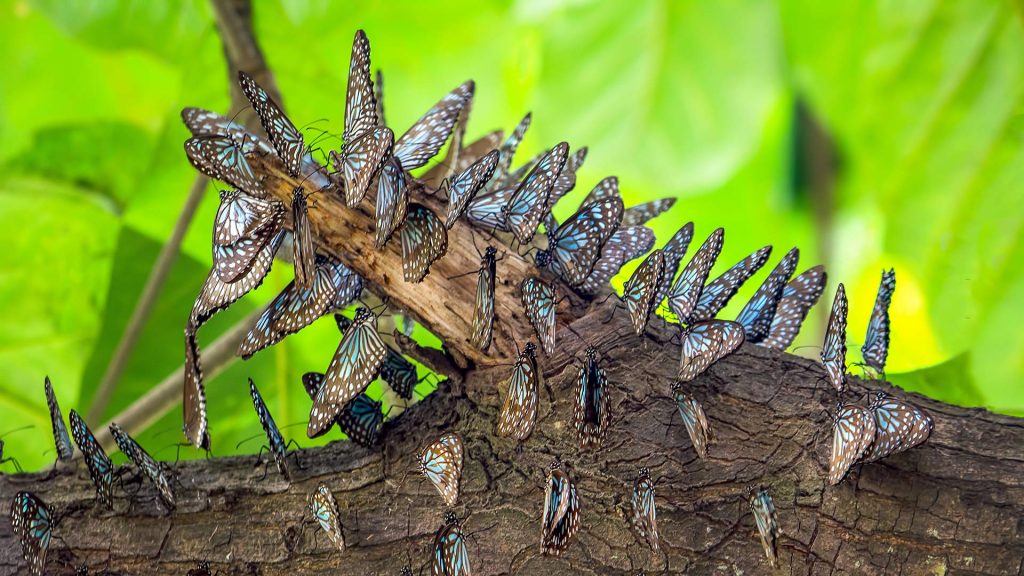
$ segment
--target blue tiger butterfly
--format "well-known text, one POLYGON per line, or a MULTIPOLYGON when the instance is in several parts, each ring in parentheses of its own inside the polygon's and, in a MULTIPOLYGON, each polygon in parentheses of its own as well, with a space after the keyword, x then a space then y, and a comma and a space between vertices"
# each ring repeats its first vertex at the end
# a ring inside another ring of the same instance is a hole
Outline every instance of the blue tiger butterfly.
POLYGON ((316 490, 310 495, 308 505, 311 513, 317 522, 327 534, 330 540, 339 550, 344 551, 345 541, 337 503, 333 494, 324 482, 320 482, 316 490))
POLYGON ((33 493, 25 491, 20 491, 15 496, 12 502, 10 512, 11 525, 14 533, 20 540, 24 559, 29 565, 29 571, 34 576, 42 576, 46 556, 52 537, 52 531, 58 520, 45 502, 33 493))
POLYGON ((250 393, 254 407, 261 425, 268 438, 268 450, 271 454, 279 471, 286 480, 291 481, 291 475, 286 462, 288 445, 283 438, 275 422, 253 380, 248 378, 250 393))
POLYGON ((572 424, 578 435, 582 448, 598 448, 602 442, 609 423, 607 395, 608 384, 606 371, 598 364, 596 348, 588 346, 585 360, 577 373, 575 391, 575 397, 572 424))
POLYGON ((206 176, 229 184, 252 195, 259 196, 265 195, 265 191, 261 182, 246 158, 246 153, 254 147, 246 144, 244 138, 240 141, 228 136, 211 135, 190 138, 185 141, 184 148, 187 158, 194 167, 206 176))
POLYGON ((468 205, 478 193, 492 178, 499 159, 499 154, 498 150, 492 150, 453 178, 450 182, 446 181, 442 186, 447 190, 448 202, 445 220, 445 227, 450 230, 454 225, 456 221, 465 211, 468 205))
POLYGON ((466 538, 461 525, 454 513, 449 511, 445 513, 443 525, 435 535, 433 547, 434 553, 432 565, 432 576, 471 576, 472 572, 470 565, 466 538))
POLYGON ((833 305, 828 322, 824 343, 820 356, 821 362, 829 381, 841 395, 845 390, 846 384, 846 332, 848 305, 844 285, 840 282, 835 295, 833 305))
POLYGON ((188 323, 196 330, 216 313, 226 308, 250 291, 258 287, 263 281, 270 269, 275 255, 284 238, 284 231, 280 231, 257 252, 250 269, 240 278, 234 282, 228 283, 221 280, 215 270, 211 270, 194 303, 188 323))
POLYGON ((198 348, 195 335, 194 327, 190 325, 185 328, 185 357, 183 381, 183 431, 190 444, 207 451, 210 447, 205 391, 202 381, 202 372, 198 348))
POLYGON ((833 419, 832 430, 833 436, 829 460, 828 481, 830 485, 837 485, 843 480, 852 465, 859 460, 869 447, 875 438, 876 426, 875 419, 871 412, 863 407, 855 404, 844 404, 840 402, 837 406, 833 419))
POLYGON ((167 471, 144 450, 138 442, 125 432, 115 423, 111 423, 109 427, 112 436, 121 452, 136 465, 157 489, 160 499, 169 510, 175 506, 175 498, 167 471))
POLYGON ((536 422, 540 375, 535 355, 536 346, 531 341, 526 346, 512 369, 512 373, 507 381, 507 394, 498 418, 496 436, 513 438, 521 442, 526 440, 530 435, 536 422))
MULTIPOLYGON (((416 366, 410 362, 399 352, 387 345, 387 350, 378 374, 398 396, 407 400, 412 398, 416 386, 420 381, 416 366)), ((351 326, 351 320, 340 314, 335 314, 335 320, 339 330, 343 333, 351 326)))
MULTIPOLYGON (((350 440, 364 447, 370 447, 376 444, 383 423, 384 415, 381 410, 382 404, 363 393, 348 403, 335 418, 335 422, 341 430, 350 440)), ((311 399, 315 399, 323 384, 324 374, 315 372, 308 372, 302 375, 303 385, 311 399)))
POLYGON ((667 295, 680 265, 685 256, 692 239, 693 229, 693 222, 689 222, 679 228, 661 250, 665 259, 665 272, 655 296, 656 306, 662 302, 667 295))
POLYGON ((823 266, 818 265, 805 271, 791 280, 784 289, 769 330, 768 337, 758 344, 763 346, 780 350, 784 350, 789 347, 799 332, 801 325, 810 309, 818 300, 827 282, 827 275, 823 266))
POLYGON ((741 311, 735 320, 744 327, 746 340, 752 343, 759 343, 769 335, 771 324, 775 314, 777 306, 782 298, 786 284, 795 271, 799 258, 799 252, 798 248, 792 248, 772 271, 741 311))
POLYGON ((864 343, 861 349, 864 363, 878 374, 883 375, 888 352, 890 333, 889 307, 895 289, 896 279, 894 268, 887 271, 883 271, 875 302, 870 319, 864 343))
POLYGON ((748 489, 748 500, 750 509, 754 517, 765 554, 772 568, 776 568, 778 559, 776 546, 781 530, 778 524, 774 504, 772 499, 766 488, 762 487, 755 489, 752 487, 748 489))
POLYGON ((632 511, 632 524, 639 537, 646 542, 653 551, 659 551, 659 541, 656 516, 655 493, 655 488, 648 468, 642 467, 639 471, 638 476, 634 483, 631 499, 632 511))
POLYGON ((560 462, 556 461, 551 464, 546 482, 544 502, 544 509, 542 518, 541 551, 544 555, 551 554, 558 556, 567 549, 571 539, 578 529, 580 508, 576 487, 568 475, 562 470, 560 462))
POLYGON ((240 281, 252 269, 264 248, 270 243, 281 228, 285 210, 282 204, 276 201, 264 201, 249 196, 239 191, 222 191, 221 202, 214 225, 213 233, 214 241, 212 246, 213 268, 218 280, 224 283, 234 283, 240 281))
POLYGON ((241 89, 255 110, 268 137, 291 176, 296 177, 301 173, 304 157, 306 153, 304 139, 298 130, 264 89, 255 82, 253 78, 243 71, 239 71, 238 76, 241 89))
POLYGON ((553 287, 537 278, 528 276, 521 284, 521 296, 525 314, 530 321, 536 332, 545 353, 550 355, 554 353, 556 322, 556 312, 555 291, 553 287))
POLYGON ((742 326, 735 322, 719 320, 710 320, 692 324, 682 331, 682 351, 678 379, 683 382, 691 381, 720 359, 736 350, 744 342, 744 332, 742 326))
POLYGON ((622 299, 630 315, 635 334, 639 336, 644 333, 651 314, 657 306, 656 295, 665 274, 665 259, 661 249, 656 249, 650 253, 646 259, 636 269, 624 285, 622 299))
POLYGON ((934 426, 931 416, 915 406, 880 391, 876 394, 867 408, 875 420, 875 437, 863 456, 863 462, 871 462, 914 447, 927 440, 934 426))
POLYGON ((113 488, 114 472, 113 464, 100 445, 93 434, 84 421, 75 410, 70 410, 69 417, 71 432, 75 442, 84 457, 92 480, 96 488, 99 500, 108 508, 113 508, 112 492, 113 488))
POLYGON ((409 207, 409 188, 405 172, 397 160, 393 157, 385 162, 378 178, 378 187, 376 201, 375 219, 376 223, 375 238, 375 246, 379 249, 383 247, 395 232, 406 220, 409 207))
POLYGON ((565 164, 568 152, 568 143, 561 142, 549 151, 518 186, 507 204, 502 210, 502 216, 506 226, 521 244, 527 244, 531 241, 540 222, 548 210, 548 199, 557 177, 565 164))
POLYGON ((678 409, 697 456, 702 459, 706 459, 708 452, 708 446, 712 436, 710 425, 701 403, 694 397, 683 390, 682 383, 677 381, 673 383, 672 388, 678 409))
POLYGON ((400 230, 402 257, 403 278, 408 282, 415 283, 421 282, 429 272, 430 265, 447 252, 448 244, 447 231, 442 222, 432 210, 418 203, 413 203, 409 207, 406 219, 400 230))
POLYGON ((71 459, 73 455, 73 449, 67 428, 64 422, 62 414, 50 380, 47 375, 44 380, 44 388, 51 420, 53 434, 58 460, 67 461, 71 459))
POLYGON ((470 340, 473 346, 482 351, 486 351, 492 342, 495 302, 496 249, 492 246, 488 246, 483 255, 478 275, 476 297, 472 322, 473 331, 470 340))
POLYGON ((446 506, 451 507, 455 505, 458 499, 464 458, 464 444, 462 438, 459 434, 449 432, 442 435, 423 448, 419 455, 421 471, 440 493, 445 502, 446 506))
POLYGON ((685 267, 672 285, 667 295, 668 306, 682 324, 692 323, 691 315, 697 303, 711 268, 716 261, 724 243, 724 228, 717 228, 705 241, 685 267))

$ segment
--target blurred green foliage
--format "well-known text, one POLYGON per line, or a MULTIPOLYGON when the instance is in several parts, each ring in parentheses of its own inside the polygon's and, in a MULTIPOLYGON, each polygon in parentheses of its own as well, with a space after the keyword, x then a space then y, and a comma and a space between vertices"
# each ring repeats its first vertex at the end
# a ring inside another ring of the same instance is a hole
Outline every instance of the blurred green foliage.
MULTIPOLYGON (((1024 243, 1024 155, 1021 108, 1024 101, 1024 32, 1017 8, 1005 2, 694 2, 461 1, 442 3, 256 2, 256 31, 295 123, 340 133, 348 52, 355 29, 365 28, 373 45, 373 65, 385 70, 387 121, 400 132, 442 95, 468 77, 478 82, 469 134, 510 127, 529 109, 535 114, 522 157, 563 139, 591 150, 575 191, 555 212, 564 217, 601 176, 618 174, 628 203, 677 195, 677 207, 654 222, 662 242, 686 220, 695 220, 697 242, 718 225, 728 229, 720 270, 766 243, 777 247, 772 264, 793 244, 802 247, 802 268, 825 261, 831 286, 796 344, 813 356, 836 281, 845 281, 851 301, 850 359, 855 361, 882 267, 898 269, 890 366, 895 383, 948 401, 1024 414, 1024 330, 1024 243), (835 209, 827 231, 815 220, 812 195, 797 172, 802 166, 795 109, 800 101, 828 133, 838 153, 835 209), (834 250, 822 255, 818 242, 830 237, 834 250)), ((0 411, 4 430, 34 423, 7 446, 26 468, 38 468, 53 458, 41 381, 49 373, 64 409, 86 410, 162 243, 167 239, 195 175, 180 149, 186 134, 177 113, 188 104, 224 111, 228 105, 228 78, 210 7, 204 2, 81 2, 1 0, 0 13, 0 222, 9 242, 0 255, 0 411)), ((298 376, 325 367, 339 339, 330 317, 207 382, 215 452, 235 452, 235 442, 260 431, 247 394, 246 375, 256 379, 280 425, 302 422, 309 410, 298 376)), ((123 410, 183 362, 182 327, 210 263, 210 229, 217 202, 212 186, 106 415, 123 410)), ((262 288, 210 323, 200 335, 205 344, 285 287, 292 271, 279 263, 262 288)), ((181 411, 174 409, 139 438, 156 451, 177 442, 181 411)), ((766 273, 762 272, 739 295, 742 302, 766 273)), ((284 431, 307 445, 299 427, 284 431)))

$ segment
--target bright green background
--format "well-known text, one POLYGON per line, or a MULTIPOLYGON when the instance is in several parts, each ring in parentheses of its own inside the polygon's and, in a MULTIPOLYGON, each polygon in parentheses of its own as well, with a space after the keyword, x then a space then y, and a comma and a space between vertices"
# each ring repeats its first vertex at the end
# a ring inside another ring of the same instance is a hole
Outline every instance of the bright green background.
MULTIPOLYGON (((729 231, 719 270, 768 242, 777 247, 772 263, 793 244, 802 247, 801 269, 825 261, 831 286, 796 344, 814 346, 837 280, 845 282, 850 298, 850 361, 855 361, 882 267, 898 268, 889 369, 895 383, 952 402, 1024 414, 1024 284, 1022 234, 1024 169, 1024 35, 1017 7, 1003 1, 830 2, 806 1, 752 2, 480 2, 256 2, 256 30, 294 121, 340 132, 347 58, 355 28, 365 28, 373 45, 373 65, 386 71, 386 112, 392 127, 401 132, 439 97, 468 77, 478 82, 470 133, 510 127, 529 109, 535 114, 522 157, 562 139, 591 149, 573 196, 557 209, 562 216, 602 176, 617 174, 629 204, 671 194, 680 198, 674 210, 654 222, 662 242, 686 220, 695 220, 698 241, 720 224, 729 231), (796 174, 795 108, 803 101, 835 141, 840 157, 833 230, 817 231, 805 188, 796 174), (831 236, 835 253, 825 256, 816 248, 820 231, 831 236)), ((168 236, 195 174, 181 151, 186 132, 177 116, 182 106, 228 107, 227 74, 210 9, 204 2, 35 2, 0 0, 0 225, 9 243, 0 255, 0 433, 26 423, 36 427, 8 438, 8 452, 32 469, 53 459, 41 381, 49 373, 64 409, 86 409, 160 246, 168 236)), ((207 383, 216 454, 230 453, 238 439, 260 432, 246 391, 246 375, 255 377, 280 425, 304 421, 309 407, 298 380, 303 371, 325 368, 339 337, 328 318, 207 383)), ((118 413, 183 362, 182 327, 210 263, 210 225, 218 201, 211 188, 106 416, 118 413)), ((290 280, 290 268, 278 264, 264 286, 202 330, 203 344, 269 299, 290 280)), ((179 440, 180 407, 139 437, 154 450, 179 440)), ((299 427, 285 431, 307 445, 299 427)), ((764 271, 737 298, 751 294, 764 271)))

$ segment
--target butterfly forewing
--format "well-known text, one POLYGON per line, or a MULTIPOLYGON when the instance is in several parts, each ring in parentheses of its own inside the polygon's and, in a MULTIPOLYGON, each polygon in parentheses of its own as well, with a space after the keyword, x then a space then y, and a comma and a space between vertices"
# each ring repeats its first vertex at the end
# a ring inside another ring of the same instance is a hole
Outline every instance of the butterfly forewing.
POLYGON ((735 322, 719 320, 710 320, 691 325, 683 332, 681 360, 678 379, 683 382, 693 380, 720 359, 736 350, 744 342, 744 332, 742 326, 735 322))
POLYGON ((464 535, 461 525, 452 512, 445 514, 445 522, 435 536, 433 549, 432 576, 472 576, 465 533, 464 535))
POLYGON ((709 422, 701 404, 696 398, 682 391, 681 386, 674 386, 675 399, 685 427, 697 454, 702 459, 707 457, 709 443, 712 436, 709 422))
POLYGON ((213 232, 214 245, 223 246, 231 245, 246 237, 256 236, 258 232, 280 225, 284 210, 279 202, 257 198, 239 190, 220 192, 220 203, 215 218, 213 232))
POLYGON ((744 283, 764 265, 770 256, 772 250, 772 246, 765 246, 750 255, 728 269, 725 273, 706 284, 703 288, 699 299, 689 318, 690 322, 697 322, 714 319, 720 310, 724 308, 744 283))
POLYGON ((529 437, 536 422, 540 374, 536 361, 534 344, 529 342, 513 367, 511 375, 507 382, 507 395, 498 418, 496 434, 501 437, 510 437, 522 442, 529 437))
POLYGON ((202 373, 198 348, 193 327, 189 326, 185 331, 185 358, 183 382, 183 430, 186 437, 192 445, 205 450, 209 450, 210 444, 206 405, 205 391, 202 381, 202 373))
POLYGON ((833 437, 829 465, 828 480, 830 485, 837 485, 843 480, 852 465, 860 459, 875 438, 875 420, 870 411, 860 406, 853 404, 839 405, 833 420, 833 437))
POLYGON ((599 200, 611 197, 620 197, 619 187, 619 183, 616 176, 608 176, 601 180, 595 186, 584 199, 581 205, 587 204, 599 200))
POLYGON ((327 534, 330 540, 339 550, 344 551, 345 543, 337 504, 333 494, 322 481, 315 492, 310 495, 309 502, 309 509, 314 518, 327 534))
POLYGON ((164 469, 130 436, 119 427, 116 423, 112 423, 109 428, 112 436, 121 452, 138 467, 157 489, 161 499, 168 508, 173 508, 176 504, 170 481, 164 469))
POLYGON ((522 301, 525 313, 535 330, 545 353, 549 355, 554 353, 555 341, 556 319, 555 315, 556 311, 555 292, 553 287, 534 277, 529 277, 523 281, 521 285, 522 301))
POLYGON ((580 508, 575 485, 566 473, 559 468, 556 464, 549 473, 546 484, 544 513, 542 517, 541 554, 559 555, 567 549, 571 539, 578 529, 580 508))
POLYGON ((566 162, 568 151, 568 144, 562 141, 547 153, 520 184, 503 211, 505 224, 521 244, 526 244, 531 241, 540 222, 548 210, 548 200, 556 179, 566 162))
POLYGON ((110 460, 91 431, 76 411, 72 410, 68 413, 72 435, 77 446, 82 453, 85 460, 92 480, 96 488, 99 499, 108 509, 113 507, 112 493, 113 485, 113 466, 110 460))
POLYGON ((622 298, 630 315, 635 334, 639 336, 644 333, 650 316, 657 305, 656 296, 665 272, 665 259, 661 250, 654 250, 637 268, 624 286, 622 298))
POLYGON ((211 178, 227 183, 255 196, 266 194, 262 184, 246 158, 244 144, 240 141, 228 136, 202 136, 187 139, 184 144, 186 155, 192 165, 202 173, 211 178))
POLYGON ((687 324, 691 323, 690 318, 699 298, 708 275, 722 248, 724 240, 724 229, 718 228, 706 240, 687 264, 671 287, 667 295, 669 308, 681 323, 687 324))
POLYGON ((10 515, 11 525, 14 533, 20 540, 23 558, 29 564, 29 573, 35 576, 42 576, 48 548, 52 538, 53 516, 48 506, 36 495, 26 491, 20 491, 15 496, 11 504, 10 515))
POLYGON ((549 241, 547 249, 537 253, 536 262, 539 266, 550 265, 553 271, 571 286, 576 286, 584 282, 591 273, 601 254, 601 249, 619 227, 623 208, 621 198, 611 197, 585 205, 553 232, 549 234, 549 241))
POLYGON ((512 160, 517 149, 532 121, 532 115, 527 113, 499 149, 499 157, 495 171, 495 180, 487 186, 490 189, 499 184, 509 175, 512 160))
POLYGON ((370 45, 364 30, 357 30, 353 41, 348 78, 345 108, 345 128, 343 136, 346 143, 353 141, 378 126, 377 106, 373 83, 370 74, 370 45))
POLYGON ((58 459, 64 461, 70 460, 73 455, 73 449, 67 428, 64 422, 61 411, 50 380, 46 375, 44 382, 44 386, 51 422, 56 451, 58 459))
POLYGON ((485 194, 478 194, 476 198, 470 201, 466 210, 466 215, 471 223, 486 230, 507 231, 503 215, 505 208, 518 186, 515 181, 495 188, 485 194))
POLYGON ((878 373, 883 374, 887 357, 890 335, 890 328, 889 309, 896 282, 894 268, 883 272, 864 342, 861 349, 864 363, 878 373))
POLYGON ((607 377, 606 372, 598 363, 595 349, 588 348, 584 364, 580 367, 576 380, 574 409, 572 422, 579 438, 582 448, 598 448, 602 442, 608 426, 609 420, 607 412, 607 377))
POLYGON ((652 550, 659 551, 659 542, 657 526, 655 500, 655 487, 647 468, 642 467, 634 484, 631 498, 632 510, 632 523, 639 537, 645 541, 652 550))
POLYGON ((307 434, 311 438, 324 433, 329 429, 338 413, 370 384, 379 370, 387 351, 387 347, 376 332, 375 317, 367 310, 360 307, 351 326, 345 333, 326 372, 325 382, 315 400, 311 411, 307 434))
POLYGON ((278 155, 291 175, 295 178, 300 174, 306 150, 304 140, 301 134, 276 103, 270 97, 265 90, 261 87, 245 72, 239 70, 239 82, 243 92, 250 102, 260 119, 262 126, 269 137, 278 155))
POLYGON ((201 290, 194 303, 189 322, 196 330, 215 313, 226 308, 247 293, 260 285, 271 267, 274 256, 283 240, 284 231, 279 231, 257 254, 249 270, 237 280, 231 283, 227 283, 221 280, 215 270, 211 270, 201 290))
POLYGON ((820 357, 829 382, 841 393, 845 390, 846 382, 846 330, 848 306, 844 285, 840 282, 835 296, 827 327, 824 343, 820 357))
POLYGON ((402 250, 403 276, 406 282, 418 283, 428 274, 431 264, 446 253, 448 245, 447 231, 444 225, 433 211, 419 203, 412 203, 408 210, 408 214, 400 232, 400 237, 402 250))
POLYGON ((418 372, 415 365, 405 359, 403 355, 389 346, 380 370, 380 376, 398 396, 407 400, 412 398, 415 387, 419 382, 418 372))
POLYGON ((375 244, 378 249, 382 248, 394 233, 405 221, 408 213, 409 203, 409 190, 407 185, 406 174, 396 159, 392 157, 384 165, 379 175, 376 202, 376 221, 375 244))
POLYGON ((461 436, 455 433, 445 433, 425 447, 420 453, 420 467, 421 471, 440 493, 445 502, 446 506, 451 507, 456 504, 459 494, 459 485, 462 473, 464 453, 463 442, 461 436))
POLYGON ((547 203, 547 213, 557 204, 557 202, 575 187, 576 179, 576 172, 583 163, 587 155, 588 149, 585 147, 581 147, 568 157, 551 190, 547 203))
POLYGON ((449 136, 456 121, 463 108, 471 100, 475 88, 473 81, 467 81, 454 89, 419 119, 394 145, 393 152, 405 170, 412 170, 424 165, 429 159, 436 155, 449 136))
POLYGON ((483 257, 477 280, 476 298, 472 323, 473 330, 471 338, 472 345, 482 351, 487 351, 492 341, 495 306, 495 296, 496 251, 492 246, 488 246, 483 257))
POLYGON ((671 197, 667 197, 627 208, 624 212, 622 224, 624 226, 642 225, 661 214, 671 209, 676 202, 676 198, 671 197))
POLYGON ((777 541, 781 531, 778 524, 773 500, 766 489, 761 488, 749 494, 749 505, 755 521, 766 557, 773 568, 777 566, 777 541))
POLYGON ((911 448, 920 444, 927 440, 934 426, 932 418, 918 407, 878 391, 868 408, 874 418, 875 426, 875 437, 863 457, 863 462, 871 462, 911 448))
POLYGON ((760 345, 780 350, 784 350, 790 346, 798 334, 803 321, 810 309, 818 300, 826 285, 827 277, 824 267, 819 265, 809 269, 797 276, 786 285, 772 321, 768 336, 760 345))
POLYGON ((293 259, 296 285, 303 289, 311 287, 314 281, 316 261, 315 247, 311 225, 308 214, 308 209, 303 189, 299 187, 293 191, 292 209, 293 235, 293 259))
POLYGON ((655 296, 656 306, 662 302, 670 290, 673 280, 692 240, 693 228, 693 222, 688 222, 679 229, 665 245, 662 250, 665 261, 665 272, 655 296))
POLYGON ((286 462, 287 446, 275 422, 253 380, 248 378, 250 393, 259 421, 267 436, 269 452, 271 453, 280 472, 288 480, 292 479, 286 462))
POLYGON ((605 244, 601 251, 601 256, 595 264, 592 272, 580 286, 575 289, 585 294, 592 294, 607 286, 612 277, 616 275, 625 263, 642 255, 653 247, 655 240, 654 231, 644 226, 636 226, 627 228, 619 228, 605 244))
POLYGON ((798 248, 792 248, 772 271, 738 315, 736 321, 744 327, 747 342, 758 343, 767 337, 778 305, 782 297, 786 284, 794 272, 799 259, 799 252, 798 248))
POLYGON ((498 151, 492 150, 455 177, 448 187, 448 202, 445 223, 446 228, 451 229, 457 220, 465 211, 469 203, 493 176, 499 156, 498 151))
POLYGON ((384 415, 381 410, 382 404, 365 394, 361 394, 349 402, 337 417, 336 422, 349 439, 358 444, 365 447, 373 447, 377 442, 383 422, 384 415))

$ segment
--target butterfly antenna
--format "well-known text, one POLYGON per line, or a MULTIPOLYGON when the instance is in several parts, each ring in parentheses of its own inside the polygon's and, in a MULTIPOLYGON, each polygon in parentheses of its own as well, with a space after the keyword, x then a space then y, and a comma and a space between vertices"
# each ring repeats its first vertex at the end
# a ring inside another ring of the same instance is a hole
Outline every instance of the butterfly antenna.
POLYGON ((31 424, 8 430, 0 435, 0 438, 3 438, 10 434, 27 429, 33 428, 36 426, 31 424))
MULTIPOLYGON (((236 449, 240 447, 244 444, 260 437, 264 434, 257 434, 244 439, 240 441, 236 444, 236 449)), ((262 446, 260 455, 262 454, 262 450, 266 448, 266 446, 262 446)))

